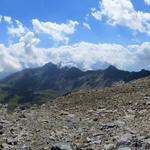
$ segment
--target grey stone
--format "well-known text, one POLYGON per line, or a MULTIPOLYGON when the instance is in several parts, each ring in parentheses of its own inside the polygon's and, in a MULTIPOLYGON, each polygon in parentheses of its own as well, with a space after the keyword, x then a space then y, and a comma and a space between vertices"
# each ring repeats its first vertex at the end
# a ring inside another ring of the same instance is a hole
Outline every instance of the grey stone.
POLYGON ((118 150, 131 150, 131 148, 129 147, 122 147, 118 148, 118 150))
POLYGON ((104 146, 104 150, 115 150, 113 149, 117 146, 114 144, 105 144, 104 146))
POLYGON ((123 135, 119 138, 119 139, 117 143, 117 146, 121 146, 119 145, 123 146, 127 146, 131 144, 132 136, 132 135, 128 133, 123 135))
POLYGON ((60 143, 53 145, 51 149, 52 150, 73 150, 72 146, 70 144, 66 143, 60 143))

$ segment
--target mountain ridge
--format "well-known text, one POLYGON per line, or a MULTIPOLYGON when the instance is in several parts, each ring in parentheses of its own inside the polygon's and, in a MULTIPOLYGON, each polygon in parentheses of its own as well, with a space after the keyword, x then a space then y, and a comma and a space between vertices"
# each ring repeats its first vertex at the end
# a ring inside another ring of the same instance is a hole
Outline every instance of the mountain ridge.
POLYGON ((70 68, 68 67, 60 67, 57 65, 50 63, 49 63, 45 65, 44 66, 32 69, 26 69, 24 70, 11 75, 0 81, 0 102, 11 102, 13 98, 17 96, 17 100, 16 101, 20 103, 33 102, 38 103, 36 102, 41 102, 54 99, 59 96, 63 95, 69 92, 76 91, 83 89, 96 89, 106 87, 110 87, 116 83, 121 81, 125 83, 134 80, 145 77, 150 75, 150 71, 144 70, 139 71, 141 72, 132 72, 120 70, 113 66, 109 66, 109 67, 103 70, 95 70, 83 71, 75 67, 70 68))

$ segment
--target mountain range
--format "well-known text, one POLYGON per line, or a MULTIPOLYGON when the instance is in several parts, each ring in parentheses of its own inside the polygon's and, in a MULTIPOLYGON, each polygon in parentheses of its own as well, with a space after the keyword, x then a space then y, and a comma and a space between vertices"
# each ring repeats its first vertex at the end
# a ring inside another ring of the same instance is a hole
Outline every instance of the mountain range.
POLYGON ((57 97, 62 95, 66 95, 71 92, 80 90, 85 89, 96 89, 106 87, 110 87, 118 83, 126 83, 130 81, 145 77, 150 75, 150 71, 144 70, 142 70, 138 72, 132 72, 120 70, 113 66, 109 66, 109 67, 103 70, 97 70, 83 71, 77 68, 73 67, 72 68, 66 67, 60 67, 57 65, 50 63, 49 63, 45 65, 44 66, 32 69, 26 69, 22 71, 13 74, 1 80, 0 81, 0 102, 3 103, 39 103, 43 103, 43 102, 51 100, 57 97))

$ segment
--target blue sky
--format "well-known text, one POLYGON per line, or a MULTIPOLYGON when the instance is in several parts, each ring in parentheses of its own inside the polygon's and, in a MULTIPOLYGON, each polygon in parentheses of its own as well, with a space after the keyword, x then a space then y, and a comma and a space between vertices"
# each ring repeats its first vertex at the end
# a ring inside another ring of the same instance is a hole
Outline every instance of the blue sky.
POLYGON ((0 48, 1 52, 0 71, 19 70, 26 68, 40 66, 50 61, 57 63, 61 62, 65 65, 71 65, 79 67, 83 69, 99 69, 111 64, 121 69, 130 70, 150 69, 148 57, 150 52, 149 48, 150 30, 150 0, 71 0, 6 0, 0 0, 0 48), (6 61, 9 57, 11 62, 6 61), (99 55, 99 57, 95 55, 99 55))
MULTIPOLYGON (((99 2, 99 0, 65 0, 11 0, 13 1, 7 0, 1 0, 0 5, 0 14, 4 16, 10 16, 14 19, 17 19, 30 28, 32 28, 32 25, 31 20, 35 18, 37 18, 42 21, 49 21, 59 23, 65 22, 68 20, 75 20, 81 23, 86 22, 85 19, 86 14, 90 13, 91 8, 98 8, 99 2)), ((130 44, 140 42, 142 42, 146 40, 149 40, 149 36, 142 34, 138 33, 137 37, 138 41, 136 40, 130 40, 135 38, 134 34, 133 36, 133 31, 127 28, 121 27, 122 26, 113 27, 109 25, 104 22, 99 22, 91 17, 88 18, 88 23, 89 23, 92 29, 91 31, 86 30, 82 25, 82 24, 78 27, 79 29, 76 33, 76 35, 72 36, 71 41, 71 43, 74 43, 80 41, 80 40, 85 41, 97 43, 102 42, 107 42, 125 44, 123 45, 130 44)), ((145 5, 145 4, 143 0, 138 1, 133 0, 132 2, 134 3, 135 9, 150 12, 149 6, 145 5)), ((3 39, 3 36, 0 36, 1 40, 3 39)))

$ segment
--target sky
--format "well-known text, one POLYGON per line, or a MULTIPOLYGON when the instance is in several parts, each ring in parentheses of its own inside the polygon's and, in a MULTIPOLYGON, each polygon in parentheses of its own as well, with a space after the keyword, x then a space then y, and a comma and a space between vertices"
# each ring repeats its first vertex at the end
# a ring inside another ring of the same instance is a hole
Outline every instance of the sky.
POLYGON ((18 71, 27 68, 32 68, 44 65, 49 62, 57 64, 60 63, 64 66, 74 66, 84 70, 99 69, 103 69, 109 65, 113 65, 120 69, 134 71, 138 71, 142 69, 150 70, 150 0, 10 0, 0 0, 0 72, 9 72, 18 71))

